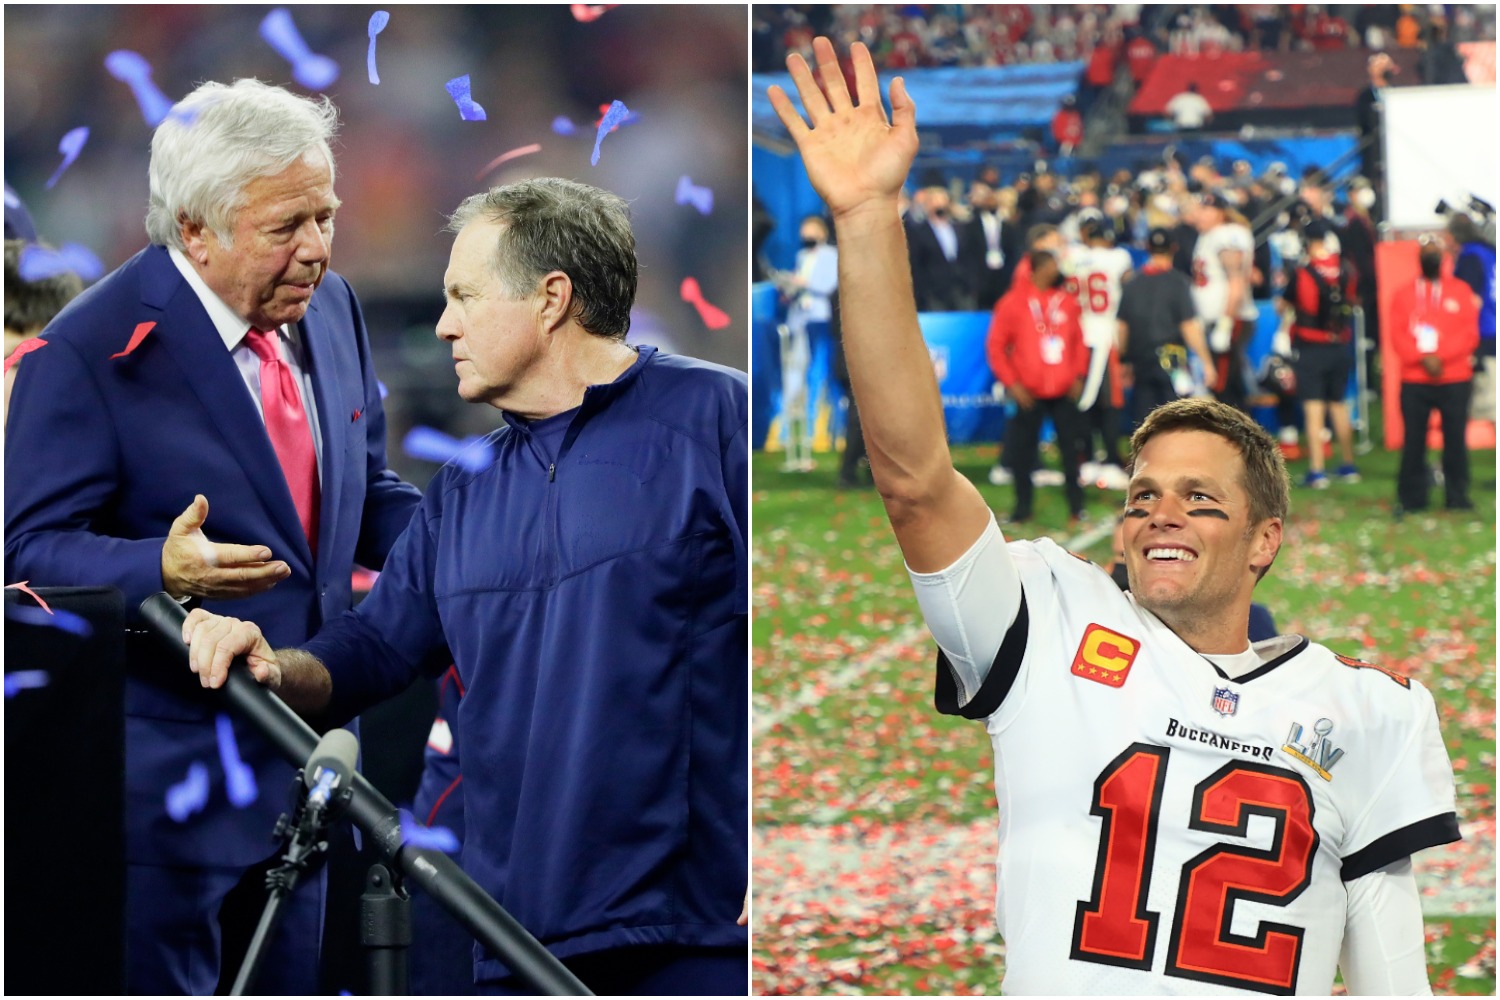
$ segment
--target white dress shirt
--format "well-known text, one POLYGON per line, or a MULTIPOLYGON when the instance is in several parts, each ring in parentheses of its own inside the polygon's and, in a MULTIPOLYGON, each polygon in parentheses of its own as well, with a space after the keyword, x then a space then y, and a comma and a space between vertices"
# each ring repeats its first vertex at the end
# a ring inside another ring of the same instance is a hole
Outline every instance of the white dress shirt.
MULTIPOLYGON (((212 290, 182 252, 175 248, 168 248, 172 261, 197 296, 240 372, 258 413, 264 421, 260 381, 260 360, 248 343, 246 336, 252 324, 249 320, 241 317, 212 290)), ((283 324, 277 330, 282 360, 290 369, 297 383, 315 447, 320 479, 322 475, 322 442, 312 380, 301 340, 301 332, 297 324, 283 324)))

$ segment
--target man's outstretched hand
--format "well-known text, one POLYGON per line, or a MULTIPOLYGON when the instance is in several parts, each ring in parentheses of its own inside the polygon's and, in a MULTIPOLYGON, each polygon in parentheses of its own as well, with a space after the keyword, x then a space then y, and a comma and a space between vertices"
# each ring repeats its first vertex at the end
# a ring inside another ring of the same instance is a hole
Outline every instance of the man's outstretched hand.
POLYGON ((814 39, 814 53, 822 90, 804 59, 795 53, 786 60, 811 126, 805 122, 781 87, 771 86, 768 94, 775 110, 796 143, 814 187, 835 219, 893 205, 909 171, 918 148, 914 105, 900 76, 890 84, 891 118, 886 117, 874 64, 865 44, 857 42, 851 47, 858 101, 852 101, 832 43, 825 37, 814 39))

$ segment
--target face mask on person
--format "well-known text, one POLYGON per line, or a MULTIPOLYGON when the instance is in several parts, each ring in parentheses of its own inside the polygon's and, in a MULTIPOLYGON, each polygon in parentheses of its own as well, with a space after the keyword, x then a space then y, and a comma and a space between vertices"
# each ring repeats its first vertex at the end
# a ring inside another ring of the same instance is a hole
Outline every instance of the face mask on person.
POLYGON ((1435 280, 1441 276, 1442 254, 1438 252, 1422 252, 1419 257, 1420 266, 1423 277, 1428 280, 1435 280))
POLYGON ((1353 198, 1355 205, 1362 209, 1367 210, 1371 209, 1375 203, 1376 197, 1372 189, 1365 188, 1354 191, 1353 198))
POLYGON ((947 219, 949 212, 949 210, 945 207, 934 208, 931 214, 934 219, 941 221, 947 219))
POLYGON ((815 237, 804 235, 800 239, 801 245, 804 249, 811 249, 819 245, 822 241, 815 237))

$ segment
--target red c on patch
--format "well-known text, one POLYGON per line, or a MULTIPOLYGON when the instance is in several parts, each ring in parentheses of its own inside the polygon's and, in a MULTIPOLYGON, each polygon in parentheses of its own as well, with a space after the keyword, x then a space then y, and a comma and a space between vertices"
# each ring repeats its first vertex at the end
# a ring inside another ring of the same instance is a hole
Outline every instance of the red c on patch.
POLYGON ((1071 671, 1076 676, 1116 688, 1123 686, 1140 647, 1138 641, 1096 624, 1090 624, 1086 631, 1075 655, 1071 671))

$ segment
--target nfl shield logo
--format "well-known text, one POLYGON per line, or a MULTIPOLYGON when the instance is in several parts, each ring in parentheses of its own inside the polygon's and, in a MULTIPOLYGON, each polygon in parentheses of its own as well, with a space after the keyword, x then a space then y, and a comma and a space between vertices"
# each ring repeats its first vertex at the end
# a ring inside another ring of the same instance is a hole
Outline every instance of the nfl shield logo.
POLYGON ((1215 688, 1213 693, 1212 707, 1219 714, 1226 717, 1235 714, 1240 696, 1228 688, 1215 688))

